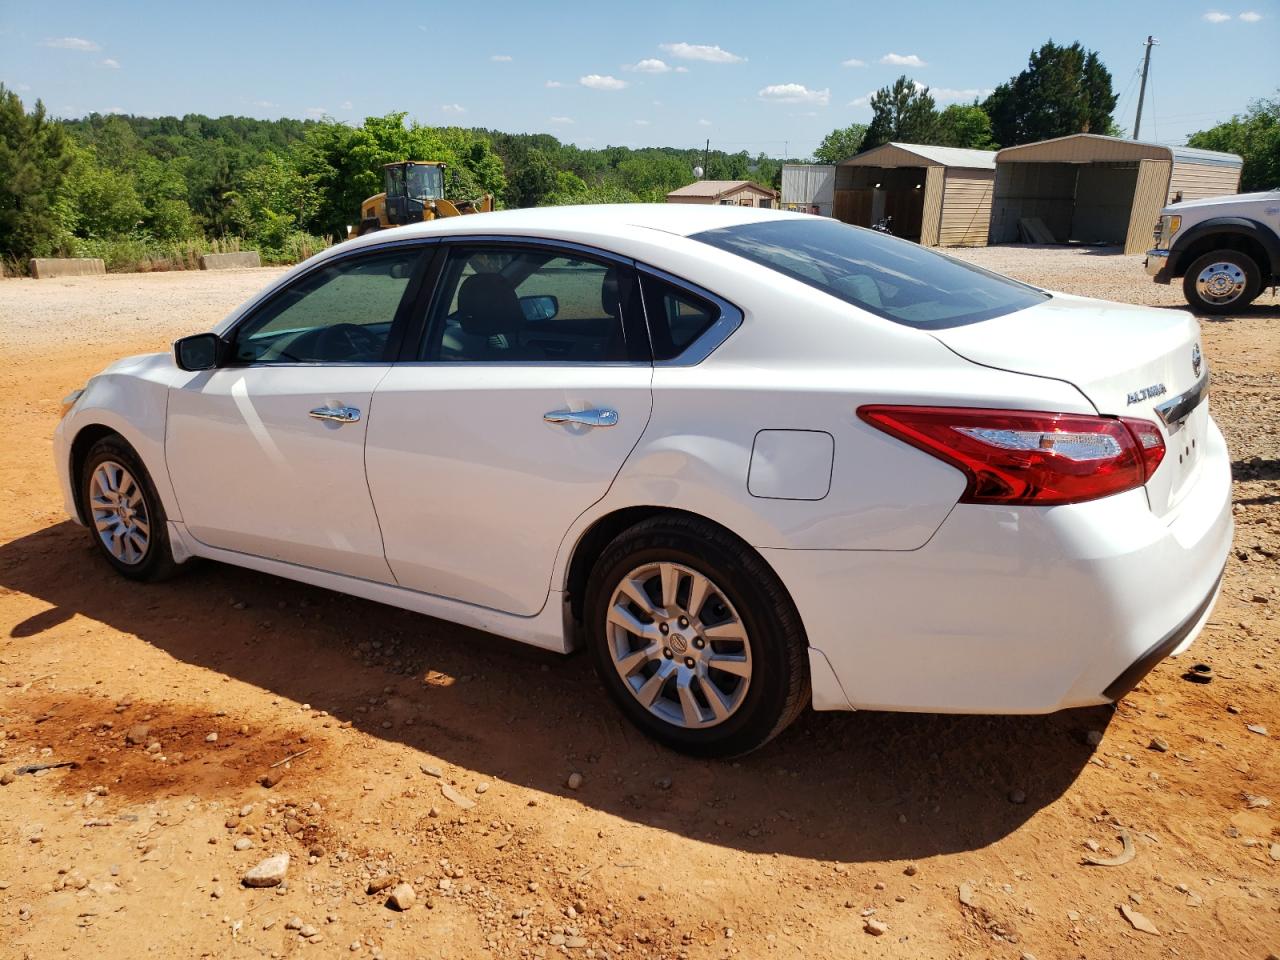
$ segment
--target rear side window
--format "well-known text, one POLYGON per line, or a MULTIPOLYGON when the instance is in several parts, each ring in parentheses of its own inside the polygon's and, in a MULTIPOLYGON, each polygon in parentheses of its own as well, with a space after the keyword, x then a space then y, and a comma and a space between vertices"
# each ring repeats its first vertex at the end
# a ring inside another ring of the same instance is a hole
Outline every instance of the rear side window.
POLYGON ((963 325, 997 317, 1044 302, 1050 296, 1034 288, 932 252, 911 242, 823 218, 807 218, 757 222, 694 234, 691 238, 727 251, 809 285, 885 319, 916 328, 937 329, 963 325))
POLYGON ((645 274, 640 281, 643 288, 645 310, 652 338, 654 359, 659 361, 675 359, 716 322, 720 314, 719 307, 710 301, 664 280, 645 274))

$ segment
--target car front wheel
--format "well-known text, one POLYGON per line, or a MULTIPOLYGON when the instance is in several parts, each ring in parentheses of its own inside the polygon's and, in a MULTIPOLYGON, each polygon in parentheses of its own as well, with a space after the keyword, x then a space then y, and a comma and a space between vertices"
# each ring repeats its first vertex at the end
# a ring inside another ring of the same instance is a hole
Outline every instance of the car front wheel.
POLYGON ((131 579, 149 581, 164 580, 176 570, 169 543, 166 517, 149 475, 135 451, 119 436, 108 436, 95 443, 85 459, 81 473, 83 514, 95 547, 118 572, 131 579))
POLYGON ((1243 308, 1253 301, 1261 290, 1260 270, 1251 257, 1236 250, 1223 249, 1209 252, 1198 258, 1189 266, 1184 277, 1184 293, 1189 304, 1197 311, 1210 314, 1220 314, 1243 308))
POLYGON ((588 636, 598 674, 613 699, 638 727, 670 747, 694 755, 724 757, 746 753, 768 742, 796 718, 808 701, 807 643, 796 608, 775 574, 747 544, 701 519, 672 514, 647 520, 620 534, 604 551, 589 580, 587 596, 588 636))

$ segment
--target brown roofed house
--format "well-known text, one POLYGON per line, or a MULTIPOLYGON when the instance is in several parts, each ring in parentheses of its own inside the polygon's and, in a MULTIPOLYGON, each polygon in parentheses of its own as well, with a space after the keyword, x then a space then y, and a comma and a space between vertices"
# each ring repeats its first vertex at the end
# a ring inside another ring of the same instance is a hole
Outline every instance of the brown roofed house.
POLYGON ((666 203, 735 205, 768 208, 777 207, 778 193, 747 180, 700 180, 666 194, 666 203))

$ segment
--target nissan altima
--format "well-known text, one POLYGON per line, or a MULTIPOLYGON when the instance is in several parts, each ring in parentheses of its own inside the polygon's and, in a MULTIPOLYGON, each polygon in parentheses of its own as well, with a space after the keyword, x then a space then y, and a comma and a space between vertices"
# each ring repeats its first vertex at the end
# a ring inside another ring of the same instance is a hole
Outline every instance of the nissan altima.
POLYGON ((54 448, 68 513, 86 528, 104 560, 129 579, 159 581, 194 557, 224 562, 432 615, 560 652, 586 647, 608 694, 634 723, 668 746, 702 755, 740 755, 778 735, 804 708, 1031 714, 1117 701, 1163 658, 1187 648, 1204 624, 1216 597, 1232 534, 1229 455, 1207 405, 1208 374, 1194 317, 1038 290, 883 234, 812 216, 729 206, 636 205, 525 210, 439 220, 347 241, 297 266, 209 331, 178 339, 172 353, 121 359, 68 398, 54 448))

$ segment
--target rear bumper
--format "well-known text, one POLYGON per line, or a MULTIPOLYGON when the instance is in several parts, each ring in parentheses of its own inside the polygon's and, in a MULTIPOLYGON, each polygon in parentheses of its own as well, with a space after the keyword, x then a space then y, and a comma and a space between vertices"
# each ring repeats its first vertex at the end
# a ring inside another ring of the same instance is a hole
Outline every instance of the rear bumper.
POLYGON ((1144 261, 1144 266, 1147 274, 1152 277, 1155 282, 1166 284, 1171 283, 1171 276, 1169 265, 1170 251, 1164 250, 1149 250, 1144 261))
POLYGON ((815 706, 958 713, 1041 713, 1114 701, 1169 653, 1186 649, 1208 618, 1232 538, 1229 456, 1220 431, 1210 424, 1200 476, 1170 517, 1155 516, 1142 489, 1087 503, 1049 508, 958 505, 926 545, 915 551, 762 550, 794 597, 811 643, 832 667, 829 673, 814 674, 815 706))

